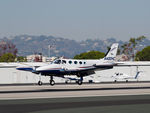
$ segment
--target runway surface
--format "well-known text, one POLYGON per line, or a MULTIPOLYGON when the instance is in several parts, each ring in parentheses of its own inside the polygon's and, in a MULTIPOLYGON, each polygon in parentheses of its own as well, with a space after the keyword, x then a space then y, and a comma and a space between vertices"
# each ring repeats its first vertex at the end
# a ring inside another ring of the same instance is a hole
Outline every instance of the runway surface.
POLYGON ((150 97, 149 95, 146 95, 142 96, 129 96, 101 97, 85 97, 68 98, 48 99, 38 99, 26 100, 28 99, 22 100, 7 100, 9 101, 0 100, 0 112, 5 113, 49 113, 77 113, 75 112, 84 113, 101 113, 99 112, 106 113, 149 113, 150 103, 150 97))
POLYGON ((0 100, 17 99, 25 99, 44 98, 59 98, 76 97, 80 97, 99 96, 108 96, 127 95, 137 95, 150 94, 150 83, 115 83, 113 84, 84 84, 79 86, 79 85, 74 84, 68 85, 70 84, 64 85, 57 85, 53 86, 47 85, 40 86, 36 85, 26 86, 1 86, 0 89, 0 100))
POLYGON ((81 86, 73 84, 49 86, 50 85, 36 86, 38 85, 24 86, 1 86, 0 89, 0 112, 5 113, 61 113, 74 113, 78 112, 83 113, 101 113, 99 112, 106 113, 149 113, 150 109, 150 83, 116 83, 114 84, 84 84, 81 86))

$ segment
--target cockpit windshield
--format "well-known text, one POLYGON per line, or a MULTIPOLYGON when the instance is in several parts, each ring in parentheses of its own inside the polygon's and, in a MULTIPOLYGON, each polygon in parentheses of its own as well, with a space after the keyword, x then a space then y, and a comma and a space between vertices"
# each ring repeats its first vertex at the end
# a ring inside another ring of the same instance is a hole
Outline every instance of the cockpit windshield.
POLYGON ((62 64, 66 64, 66 61, 64 60, 62 60, 62 64))
POLYGON ((55 64, 61 64, 61 60, 56 60, 52 63, 55 64))

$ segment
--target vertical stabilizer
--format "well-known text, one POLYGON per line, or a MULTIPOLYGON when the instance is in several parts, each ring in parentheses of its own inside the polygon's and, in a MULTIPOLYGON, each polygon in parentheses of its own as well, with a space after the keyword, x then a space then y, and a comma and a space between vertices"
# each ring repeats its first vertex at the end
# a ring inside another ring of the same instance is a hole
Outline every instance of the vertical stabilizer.
POLYGON ((113 43, 109 51, 104 58, 104 60, 114 60, 114 58, 115 58, 117 54, 118 46, 119 44, 118 43, 114 43, 114 45, 113 43))

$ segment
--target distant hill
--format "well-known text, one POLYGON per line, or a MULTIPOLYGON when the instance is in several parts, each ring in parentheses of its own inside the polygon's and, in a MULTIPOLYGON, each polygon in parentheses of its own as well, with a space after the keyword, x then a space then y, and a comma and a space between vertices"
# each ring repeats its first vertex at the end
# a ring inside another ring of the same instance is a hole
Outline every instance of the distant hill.
MULTIPOLYGON (((116 43, 117 42, 121 45, 125 42, 121 41, 116 41, 116 39, 112 38, 104 40, 97 39, 91 40, 93 39, 88 39, 80 42, 73 40, 57 37, 51 36, 47 36, 43 35, 39 36, 23 35, 19 35, 9 39, 10 40, 15 44, 18 49, 18 55, 24 56, 36 53, 41 53, 46 56, 48 56, 49 52, 48 47, 48 45, 51 45, 50 54, 50 56, 63 56, 68 58, 72 58, 73 57, 77 54, 78 54, 82 52, 86 52, 92 50, 96 50, 98 51, 105 52, 107 51, 107 47, 111 45, 112 43, 116 43)), ((150 45, 150 40, 146 39, 142 43, 144 46, 149 45, 150 45)))

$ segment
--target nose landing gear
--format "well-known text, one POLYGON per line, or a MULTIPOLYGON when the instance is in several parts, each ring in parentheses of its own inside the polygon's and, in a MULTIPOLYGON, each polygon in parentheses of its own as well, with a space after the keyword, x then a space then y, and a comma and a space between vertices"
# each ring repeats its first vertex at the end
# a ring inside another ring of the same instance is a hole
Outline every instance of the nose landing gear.
MULTIPOLYGON (((50 81, 49 82, 51 83, 49 83, 51 86, 55 85, 55 81, 53 80, 53 76, 50 76, 50 81)), ((43 85, 43 84, 41 80, 41 75, 40 73, 39 78, 38 84, 39 86, 43 85)))
POLYGON ((38 84, 40 86, 43 84, 41 80, 41 75, 39 75, 39 79, 38 84))
POLYGON ((42 81, 38 81, 38 85, 41 86, 43 84, 42 81))

